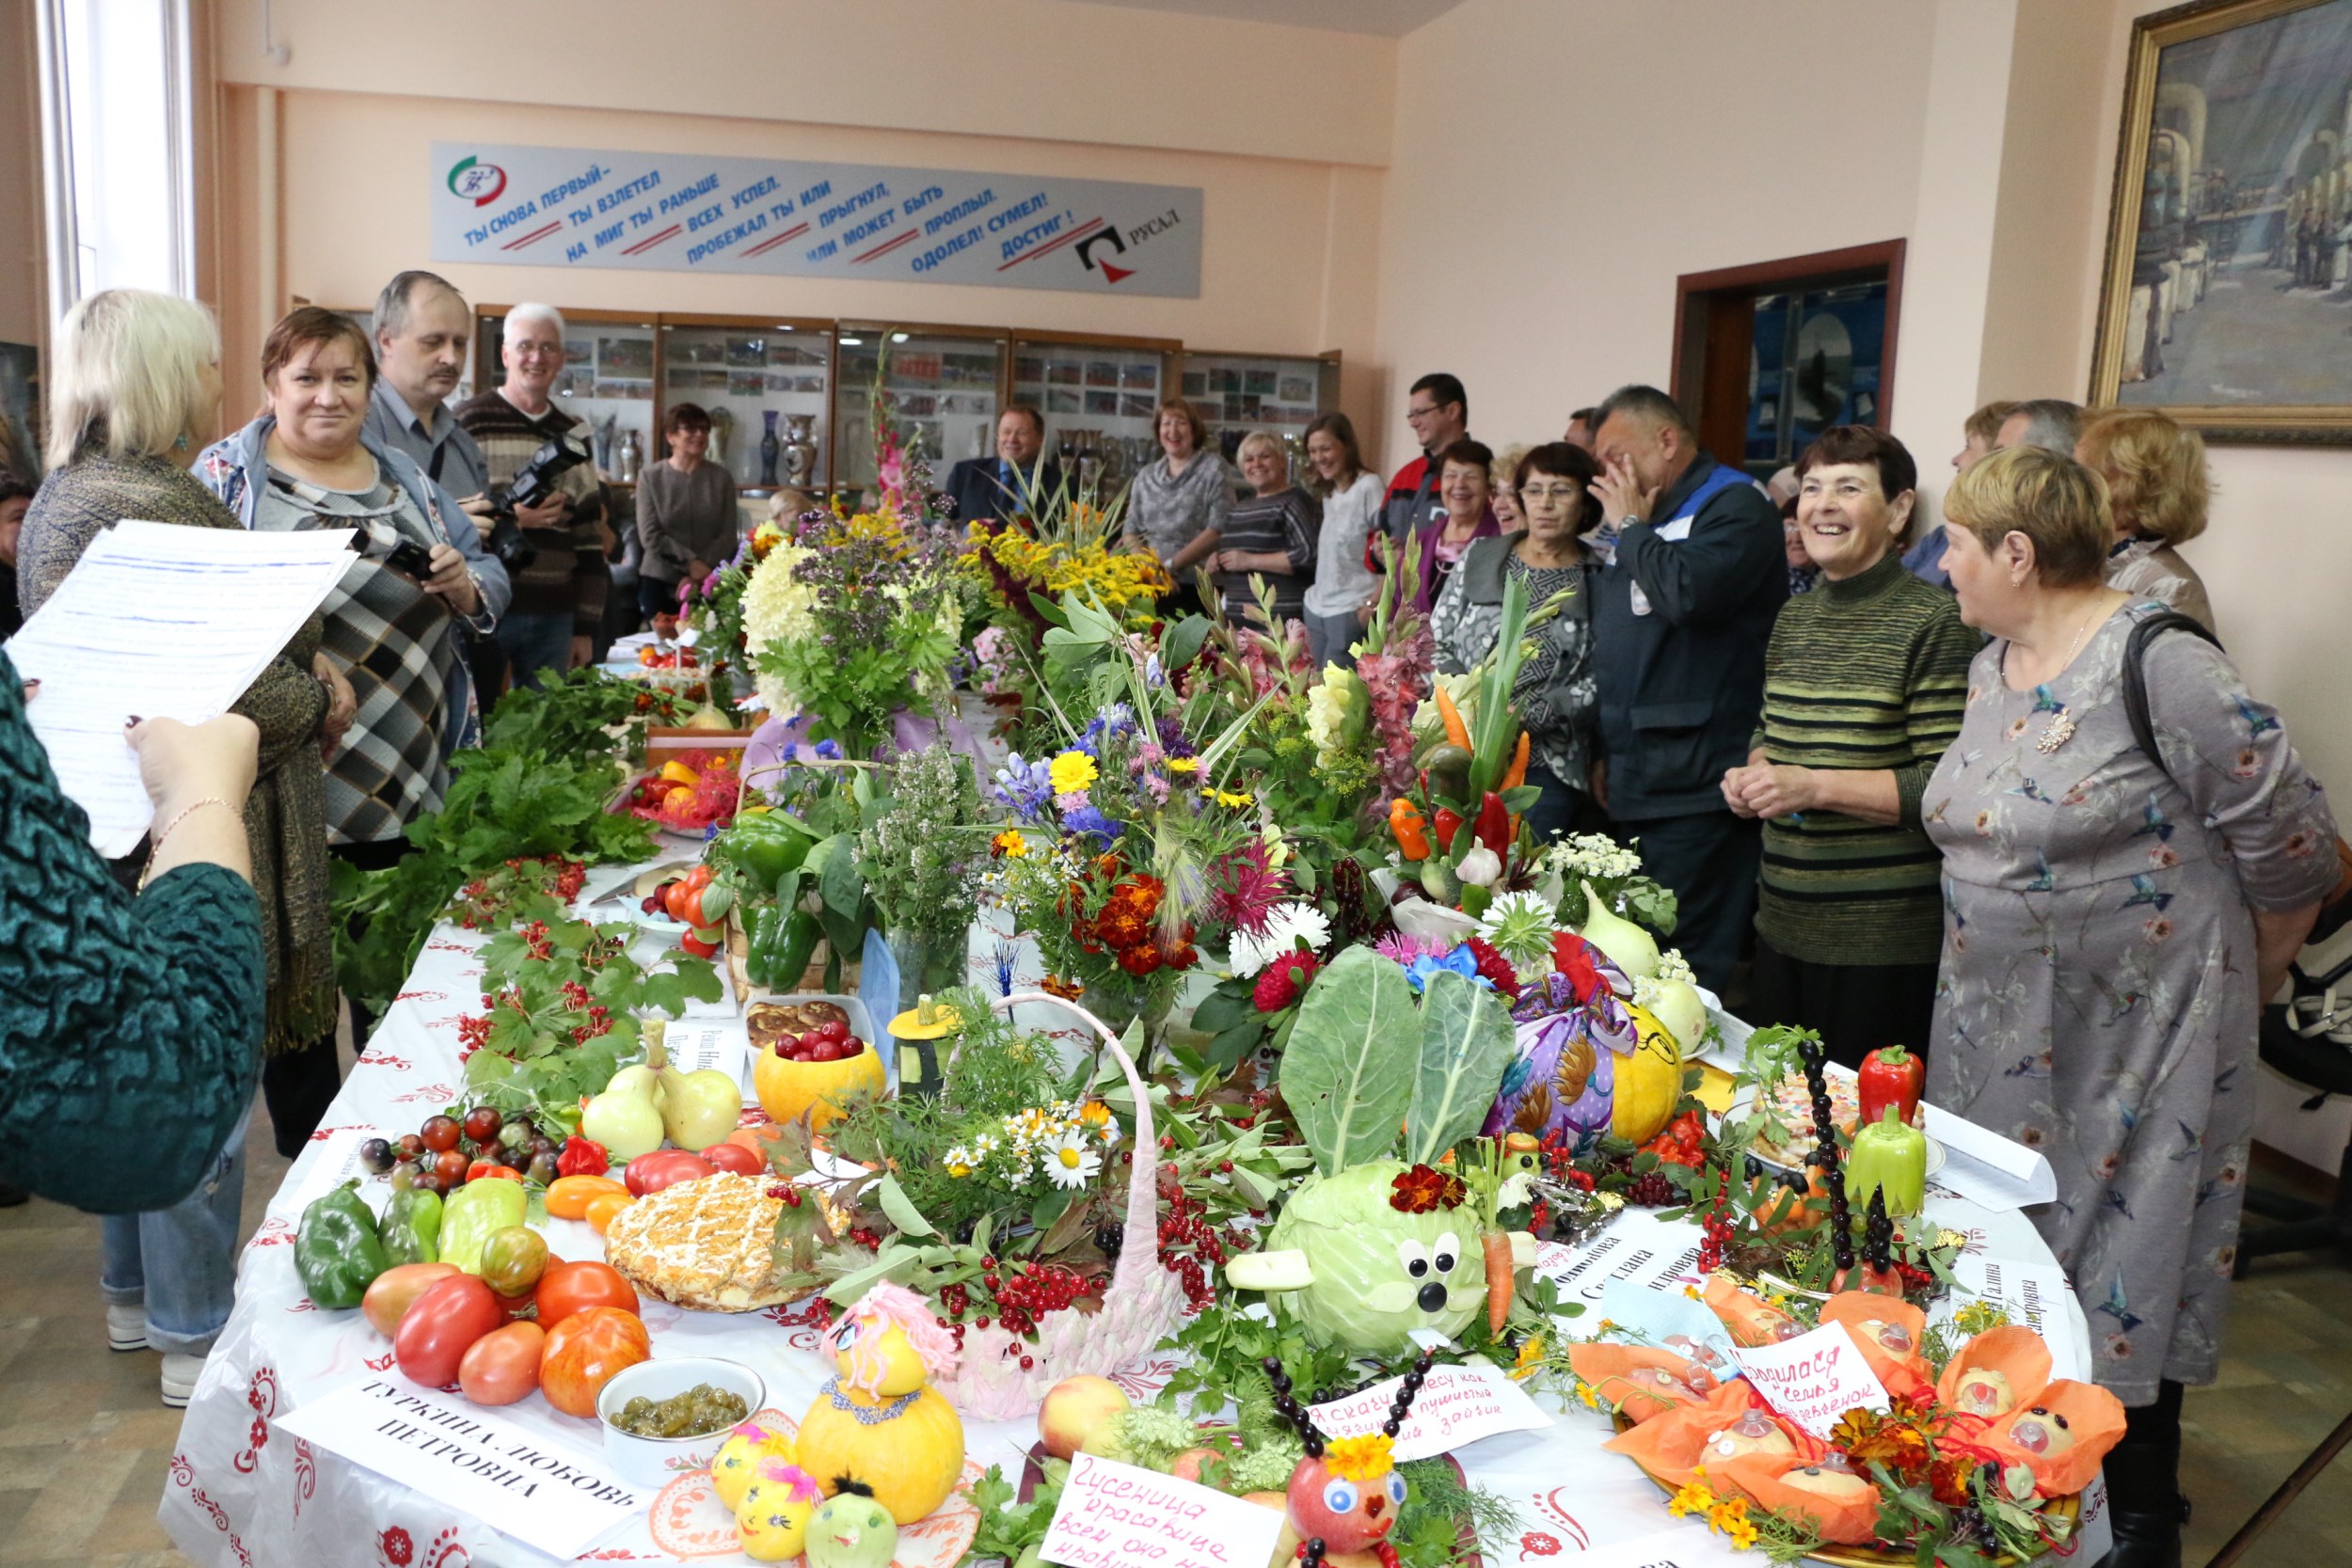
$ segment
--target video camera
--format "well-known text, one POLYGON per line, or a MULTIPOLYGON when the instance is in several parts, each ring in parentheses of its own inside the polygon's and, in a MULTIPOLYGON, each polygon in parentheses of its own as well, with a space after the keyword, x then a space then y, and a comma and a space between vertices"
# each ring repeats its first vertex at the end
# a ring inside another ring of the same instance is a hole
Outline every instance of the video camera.
POLYGON ((558 496, 556 482, 570 469, 592 461, 592 452, 585 441, 568 433, 558 435, 544 443, 517 471, 507 485, 491 493, 492 529, 487 549, 512 573, 526 569, 535 559, 538 549, 528 541, 516 515, 517 506, 543 506, 558 496))

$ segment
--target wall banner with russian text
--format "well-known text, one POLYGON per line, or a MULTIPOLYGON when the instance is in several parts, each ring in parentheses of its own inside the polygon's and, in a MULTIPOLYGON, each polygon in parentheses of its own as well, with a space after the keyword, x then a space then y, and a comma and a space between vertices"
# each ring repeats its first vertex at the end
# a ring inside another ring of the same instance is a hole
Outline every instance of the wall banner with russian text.
POLYGON ((835 277, 1183 297, 1200 295, 1203 192, 1199 188, 992 173, 700 155, 437 142, 434 145, 433 257, 438 261, 835 277))

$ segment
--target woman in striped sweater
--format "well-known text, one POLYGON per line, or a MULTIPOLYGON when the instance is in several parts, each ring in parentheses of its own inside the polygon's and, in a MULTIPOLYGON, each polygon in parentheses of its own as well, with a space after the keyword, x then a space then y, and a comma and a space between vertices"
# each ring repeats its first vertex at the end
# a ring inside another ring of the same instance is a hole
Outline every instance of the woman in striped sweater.
POLYGON ((1800 458, 1797 530, 1820 576, 1815 590, 1784 605, 1768 645, 1764 711, 1746 766, 1727 770, 1722 791, 1735 814, 1765 819, 1752 1008, 1755 1017, 1817 1030, 1836 1060, 1857 1066, 1867 1051, 1889 1044, 1924 1048, 1931 1028, 1942 934, 1938 853, 1921 830, 1919 800, 1931 771, 1961 726, 1970 663, 1981 641, 1962 623, 1956 600, 1905 572, 1896 549, 1915 501, 1916 467, 1901 444, 1879 429, 1847 425, 1827 430, 1800 458))

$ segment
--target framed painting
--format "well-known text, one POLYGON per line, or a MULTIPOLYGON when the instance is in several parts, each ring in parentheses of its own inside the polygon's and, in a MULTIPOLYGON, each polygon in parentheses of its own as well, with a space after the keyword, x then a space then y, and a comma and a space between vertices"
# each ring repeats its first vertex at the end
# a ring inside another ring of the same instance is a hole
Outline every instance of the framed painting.
POLYGON ((2092 403, 2160 408, 2216 440, 2352 443, 2352 0, 2204 0, 2138 18, 2133 31, 2090 398, 2092 403))

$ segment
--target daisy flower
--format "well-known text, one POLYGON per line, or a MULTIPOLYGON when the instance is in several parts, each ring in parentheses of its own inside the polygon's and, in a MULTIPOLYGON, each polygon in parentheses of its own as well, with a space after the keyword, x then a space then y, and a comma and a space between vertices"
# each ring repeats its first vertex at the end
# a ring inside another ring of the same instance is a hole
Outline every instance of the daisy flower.
POLYGON ((1549 901, 1531 890, 1506 893, 1494 899, 1480 922, 1480 934, 1511 961, 1521 980, 1533 980, 1550 971, 1550 942, 1556 927, 1556 912, 1549 901))
POLYGON ((1098 1174, 1102 1165, 1101 1153, 1088 1146, 1083 1132, 1073 1131, 1045 1148, 1042 1164, 1046 1174, 1055 1186, 1069 1189, 1082 1188, 1098 1174))

